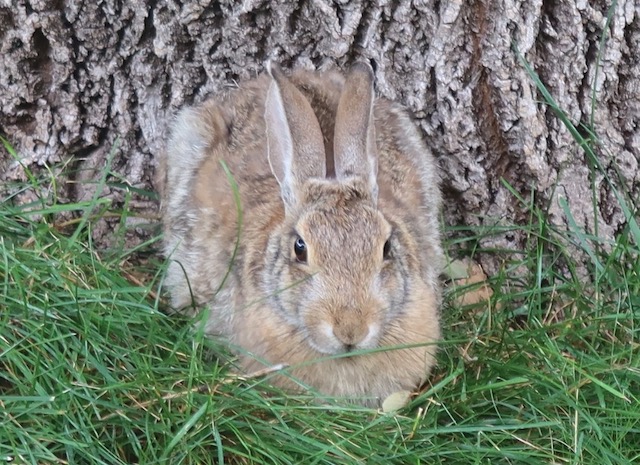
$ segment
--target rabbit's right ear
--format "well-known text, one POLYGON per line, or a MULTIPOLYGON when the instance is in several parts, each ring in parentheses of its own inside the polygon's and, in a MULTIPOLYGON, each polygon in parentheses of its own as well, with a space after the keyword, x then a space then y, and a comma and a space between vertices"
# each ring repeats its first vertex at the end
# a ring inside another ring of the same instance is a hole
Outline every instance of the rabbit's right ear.
POLYGON ((337 180, 343 180, 353 177, 358 178, 366 183, 373 202, 376 202, 378 190, 377 181, 377 170, 378 160, 373 109, 375 100, 373 71, 370 65, 363 62, 354 64, 346 78, 345 83, 336 112, 334 143, 334 156, 336 176, 337 180))
POLYGON ((267 66, 268 72, 272 79, 268 90, 265 105, 265 115, 268 155, 268 159, 273 173, 281 187, 281 195, 287 210, 294 208, 299 200, 299 188, 308 178, 324 178, 326 174, 326 157, 321 129, 312 107, 304 96, 285 76, 278 66, 269 63, 267 66))

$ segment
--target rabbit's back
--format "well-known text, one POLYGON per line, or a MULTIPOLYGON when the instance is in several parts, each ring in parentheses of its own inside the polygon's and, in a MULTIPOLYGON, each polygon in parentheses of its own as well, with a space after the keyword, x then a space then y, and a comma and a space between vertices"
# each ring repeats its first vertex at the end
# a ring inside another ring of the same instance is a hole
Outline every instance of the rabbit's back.
MULTIPOLYGON (((179 309, 191 304, 202 305, 212 301, 215 296, 220 309, 232 308, 237 297, 234 291, 239 276, 228 266, 235 254, 230 244, 237 243, 239 218, 245 218, 250 211, 250 194, 262 190, 262 198, 267 199, 278 193, 277 184, 270 171, 264 140, 264 101, 268 80, 263 76, 207 100, 199 105, 181 110, 173 122, 166 151, 162 153, 159 161, 160 173, 161 209, 164 227, 164 253, 170 260, 165 284, 171 291, 173 306, 179 309)), ((225 333, 225 324, 210 332, 225 333)), ((223 310, 220 315, 228 314, 223 310)))

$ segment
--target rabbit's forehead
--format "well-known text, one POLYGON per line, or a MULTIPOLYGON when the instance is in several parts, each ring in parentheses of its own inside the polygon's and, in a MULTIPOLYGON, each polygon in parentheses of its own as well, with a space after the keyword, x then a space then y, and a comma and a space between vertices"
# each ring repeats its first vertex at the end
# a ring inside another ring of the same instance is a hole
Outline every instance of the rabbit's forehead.
POLYGON ((334 259, 336 253, 344 252, 361 253, 365 255, 369 254, 372 249, 376 249, 388 238, 391 228, 381 213, 374 209, 363 205, 348 208, 313 211, 302 217, 299 222, 298 231, 302 234, 305 241, 319 253, 323 255, 329 255, 334 259))

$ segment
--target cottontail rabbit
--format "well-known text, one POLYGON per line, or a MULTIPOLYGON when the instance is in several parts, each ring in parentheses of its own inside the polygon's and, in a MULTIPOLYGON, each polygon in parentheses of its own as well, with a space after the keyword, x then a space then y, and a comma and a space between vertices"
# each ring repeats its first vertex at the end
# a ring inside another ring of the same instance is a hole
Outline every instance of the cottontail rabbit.
MULTIPOLYGON (((161 162, 164 251, 171 260, 166 281, 177 309, 193 303, 208 309, 206 333, 224 338, 238 350, 243 370, 250 372, 278 363, 289 364, 289 374, 324 394, 354 398, 367 405, 374 405, 394 391, 414 388, 423 381, 434 363, 435 344, 439 338, 439 275, 443 262, 438 216, 441 200, 435 161, 406 112, 394 103, 374 97, 372 68, 363 63, 354 65, 346 76, 336 72, 295 71, 289 78, 275 65, 267 73, 199 106, 182 110, 173 126, 167 151, 161 162), (380 349, 410 345, 403 349, 380 349)), ((283 386, 296 386, 289 377, 278 375, 275 382, 283 386)))

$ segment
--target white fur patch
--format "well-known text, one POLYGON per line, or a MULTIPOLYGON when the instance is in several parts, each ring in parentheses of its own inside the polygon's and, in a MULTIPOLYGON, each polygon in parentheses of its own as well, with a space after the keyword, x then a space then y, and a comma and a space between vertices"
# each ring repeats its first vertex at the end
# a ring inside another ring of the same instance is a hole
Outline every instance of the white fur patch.
POLYGON ((371 323, 369 326, 367 335, 358 345, 359 348, 375 348, 377 341, 380 331, 380 325, 377 323, 371 323))

